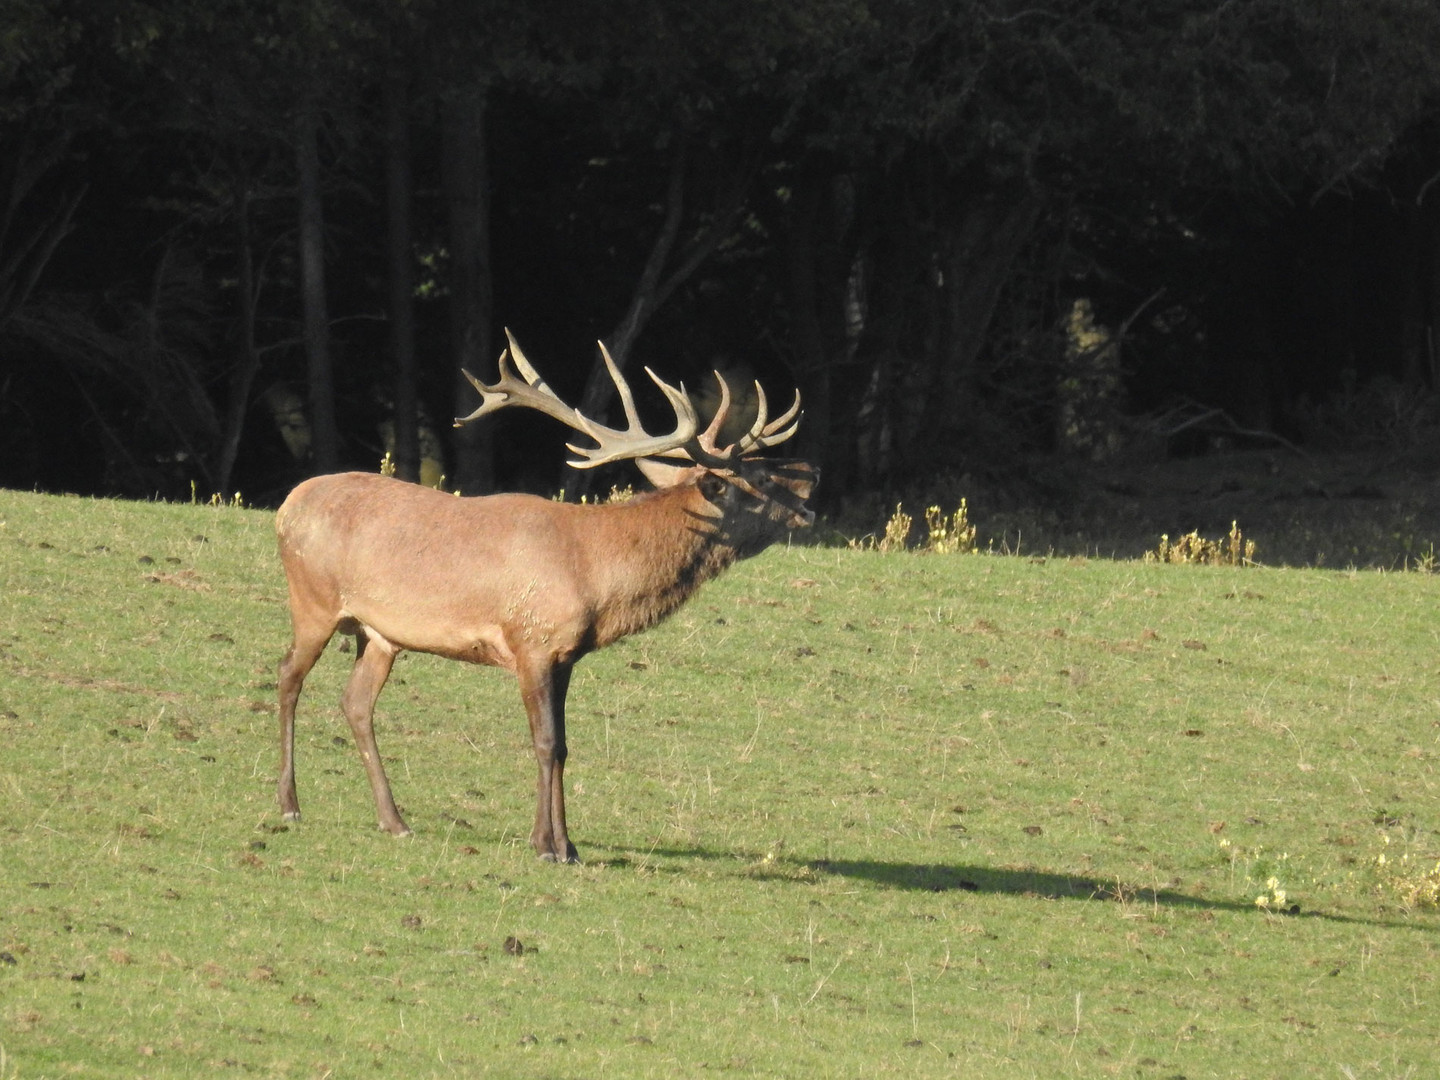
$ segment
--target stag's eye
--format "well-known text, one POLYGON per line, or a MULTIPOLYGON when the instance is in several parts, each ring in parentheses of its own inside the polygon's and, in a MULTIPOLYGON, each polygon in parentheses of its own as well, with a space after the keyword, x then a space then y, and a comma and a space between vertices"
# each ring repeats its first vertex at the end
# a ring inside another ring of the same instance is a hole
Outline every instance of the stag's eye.
POLYGON ((697 487, 708 502, 720 502, 727 485, 723 478, 713 473, 706 473, 698 480, 697 487))

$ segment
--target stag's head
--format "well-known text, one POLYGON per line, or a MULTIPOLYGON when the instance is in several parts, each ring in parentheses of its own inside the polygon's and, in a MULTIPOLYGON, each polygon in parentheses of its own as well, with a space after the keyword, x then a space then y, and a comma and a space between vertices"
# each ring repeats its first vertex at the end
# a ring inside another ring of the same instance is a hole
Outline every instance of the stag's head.
POLYGON ((463 372, 483 400, 474 412, 454 422, 458 426, 508 406, 525 406, 547 414, 596 442, 594 448, 566 444, 577 457, 568 463, 580 470, 622 460, 633 460, 657 490, 693 486, 701 493, 718 527, 742 556, 767 547, 779 530, 811 525, 815 514, 805 505, 820 472, 806 461, 763 459, 759 453, 794 436, 801 417, 799 392, 788 410, 771 420, 764 388, 755 382, 756 417, 748 429, 731 443, 719 445, 719 433, 725 429, 732 403, 730 388, 718 371, 720 403, 708 425, 702 431, 695 405, 684 389, 667 383, 648 368, 644 369, 675 410, 676 426, 669 434, 652 435, 642 428, 631 390, 602 342, 598 345, 622 404, 627 428, 611 428, 592 420, 560 400, 542 380, 507 329, 508 347, 499 359, 500 380, 490 386, 463 372))

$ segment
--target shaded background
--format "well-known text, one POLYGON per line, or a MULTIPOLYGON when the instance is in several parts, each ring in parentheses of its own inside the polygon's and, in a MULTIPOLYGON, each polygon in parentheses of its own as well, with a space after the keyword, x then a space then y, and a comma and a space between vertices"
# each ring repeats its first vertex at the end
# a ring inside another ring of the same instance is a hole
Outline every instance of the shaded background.
POLYGON ((777 401, 799 387, 808 409, 795 450, 824 464, 827 508, 965 480, 999 486, 1056 462, 1081 466, 1254 447, 1440 458, 1436 325, 1440 304, 1440 10, 1431 0, 1065 3, 796 0, 439 3, 434 0, 7 0, 0 18, 0 485, 181 500, 242 491, 247 502, 274 505, 300 477, 347 466, 374 470, 388 450, 402 475, 464 491, 580 489, 563 470, 561 429, 529 413, 453 431, 448 421, 476 405, 457 368, 490 378, 508 325, 558 393, 597 416, 613 404, 595 366, 597 338, 633 373, 645 364, 706 394, 710 367, 763 380, 777 401))

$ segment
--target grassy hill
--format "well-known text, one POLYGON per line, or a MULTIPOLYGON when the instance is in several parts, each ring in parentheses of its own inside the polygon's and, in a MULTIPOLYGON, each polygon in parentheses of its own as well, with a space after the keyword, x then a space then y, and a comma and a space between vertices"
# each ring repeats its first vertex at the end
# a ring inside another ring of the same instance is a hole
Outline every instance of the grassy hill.
POLYGON ((739 565, 663 626, 582 662, 571 690, 570 826, 584 865, 540 865, 528 849, 534 771, 519 696, 505 673, 405 655, 377 710, 380 745, 414 837, 401 841, 376 832, 368 785, 336 704, 350 659, 333 643, 301 699, 297 762, 305 823, 286 828, 275 806, 274 668, 289 639, 270 513, 218 507, 135 504, 0 492, 0 1080, 63 1076, 877 1076, 1397 1077, 1435 1073, 1436 887, 1439 581, 1430 575, 1146 565, 1139 562, 900 554, 794 547, 739 565))

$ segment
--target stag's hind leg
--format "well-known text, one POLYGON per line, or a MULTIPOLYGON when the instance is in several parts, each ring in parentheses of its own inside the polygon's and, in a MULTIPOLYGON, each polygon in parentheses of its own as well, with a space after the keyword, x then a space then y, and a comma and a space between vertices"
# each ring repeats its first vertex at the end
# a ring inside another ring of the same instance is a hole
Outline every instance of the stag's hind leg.
POLYGON ((373 711, 376 701, 388 678, 398 651, 395 646, 372 631, 362 628, 356 633, 357 657, 342 698, 342 708, 366 769, 376 806, 379 827, 386 832, 399 836, 409 835, 411 831, 402 819, 394 802, 388 780, 381 761, 373 729, 373 711))
POLYGON ((335 622, 302 624, 298 619, 295 624, 292 644, 279 665, 278 692, 281 758, 277 794, 283 818, 288 821, 299 821, 301 816, 296 792, 294 758, 294 727, 296 706, 306 677, 322 653, 335 629, 335 622))

